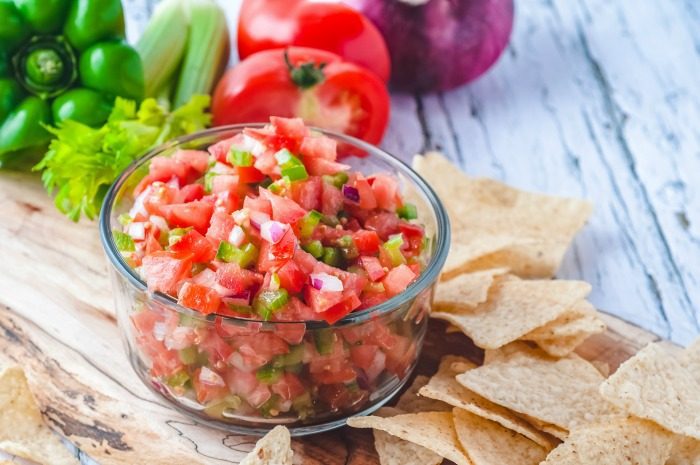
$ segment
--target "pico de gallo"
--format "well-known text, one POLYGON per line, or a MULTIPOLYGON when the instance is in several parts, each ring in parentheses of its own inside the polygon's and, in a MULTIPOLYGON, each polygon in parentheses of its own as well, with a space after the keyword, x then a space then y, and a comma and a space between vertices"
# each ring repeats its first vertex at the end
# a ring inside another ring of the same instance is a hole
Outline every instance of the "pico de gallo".
POLYGON ((178 150, 168 156, 156 156, 150 162, 149 171, 135 187, 133 207, 119 218, 122 227, 112 232, 116 247, 131 267, 139 273, 151 291, 169 295, 181 305, 194 311, 195 317, 151 301, 130 314, 136 348, 150 360, 150 375, 158 386, 178 396, 191 396, 207 414, 216 417, 248 415, 267 417, 290 415, 303 421, 324 413, 359 409, 388 378, 404 378, 416 357, 416 325, 404 318, 379 317, 357 324, 331 326, 348 314, 372 307, 402 292, 420 275, 426 264, 427 239, 415 206, 402 199, 397 178, 383 172, 367 176, 336 160, 340 148, 334 139, 306 128, 301 119, 272 118, 263 128, 248 128, 233 137, 210 145, 207 150, 178 150), (324 321, 329 324, 307 328, 308 321, 324 321))

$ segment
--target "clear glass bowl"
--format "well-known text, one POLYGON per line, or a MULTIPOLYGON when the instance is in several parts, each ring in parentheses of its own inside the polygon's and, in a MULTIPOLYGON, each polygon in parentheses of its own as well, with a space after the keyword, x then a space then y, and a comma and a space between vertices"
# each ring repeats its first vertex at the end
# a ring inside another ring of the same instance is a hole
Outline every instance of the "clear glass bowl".
POLYGON ((242 434, 263 434, 277 424, 285 424, 295 436, 311 434, 343 426, 347 417, 371 413, 387 402, 408 381, 422 348, 434 287, 447 255, 450 237, 448 217, 436 194, 411 168, 382 150, 352 137, 319 130, 339 142, 339 150, 349 153, 366 152, 366 158, 348 157, 343 162, 366 174, 385 172, 397 176, 404 197, 417 206, 419 223, 423 225, 430 240, 425 252, 427 265, 423 273, 400 294, 374 307, 352 313, 333 325, 320 321, 280 322, 259 321, 212 314, 207 316, 179 305, 174 298, 159 292, 150 292, 141 278, 127 263, 116 247, 112 231, 120 228, 118 217, 133 205, 132 189, 145 174, 152 157, 171 154, 179 148, 205 148, 220 140, 234 136, 244 128, 258 125, 235 125, 203 131, 162 145, 128 167, 108 192, 101 211, 100 224, 101 240, 109 261, 119 327, 132 366, 144 383, 178 409, 214 426, 242 434), (266 352, 274 353, 262 370, 246 371, 246 360, 266 352), (193 388, 195 383, 211 394, 198 399, 193 388))

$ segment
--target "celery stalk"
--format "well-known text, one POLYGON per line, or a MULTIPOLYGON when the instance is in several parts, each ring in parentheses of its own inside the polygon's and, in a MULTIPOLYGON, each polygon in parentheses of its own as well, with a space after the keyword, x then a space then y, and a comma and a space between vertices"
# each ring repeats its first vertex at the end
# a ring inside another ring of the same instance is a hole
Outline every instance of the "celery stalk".
POLYGON ((224 70, 228 60, 229 48, 229 36, 224 11, 212 0, 190 0, 189 5, 190 28, 187 42, 187 46, 174 99, 174 106, 178 107, 188 101, 194 94, 210 94, 215 82, 224 70))
POLYGON ((157 6, 144 32, 136 44, 136 48, 143 62, 145 82, 145 97, 158 97, 158 95, 175 74, 183 58, 187 41, 189 21, 186 10, 183 5, 183 0, 162 0, 157 6))

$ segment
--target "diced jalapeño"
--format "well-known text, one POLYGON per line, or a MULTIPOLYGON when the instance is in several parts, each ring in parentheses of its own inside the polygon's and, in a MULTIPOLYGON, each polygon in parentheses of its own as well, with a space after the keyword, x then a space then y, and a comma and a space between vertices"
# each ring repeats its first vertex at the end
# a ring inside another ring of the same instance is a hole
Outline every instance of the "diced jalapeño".
POLYGON ((400 218, 408 220, 416 219, 418 217, 417 210, 416 206, 410 203, 403 203, 405 204, 397 209, 397 213, 400 218))
POLYGON ((135 251, 135 244, 132 238, 128 234, 114 230, 113 233, 114 241, 117 248, 120 252, 131 252, 135 251))
POLYGON ((311 237, 315 229, 323 217, 321 213, 315 210, 311 210, 304 215, 299 222, 300 231, 300 235, 302 239, 311 237))
POLYGON ((229 154, 228 159, 232 166, 249 167, 253 165, 253 154, 247 151, 243 151, 232 148, 229 154))

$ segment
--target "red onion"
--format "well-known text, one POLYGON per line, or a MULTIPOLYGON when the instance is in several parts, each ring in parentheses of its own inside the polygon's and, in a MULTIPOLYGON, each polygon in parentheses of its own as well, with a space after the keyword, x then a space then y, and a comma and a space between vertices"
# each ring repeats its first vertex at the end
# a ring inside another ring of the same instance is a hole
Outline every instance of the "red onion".
POLYGON ((310 282, 311 286, 320 291, 329 292, 342 292, 344 288, 341 280, 335 276, 325 273, 322 272, 318 273, 312 273, 310 276, 310 282))
POLYGON ((238 247, 245 241, 246 237, 245 233, 239 225, 235 225, 232 229, 228 237, 228 241, 235 246, 238 247))
POLYGON ((145 224, 142 222, 133 222, 129 224, 127 231, 128 235, 135 240, 140 241, 145 239, 145 224))
POLYGON ((342 186, 342 192, 345 198, 350 201, 355 203, 359 202, 360 199, 360 195, 358 189, 348 185, 346 184, 342 186))
POLYGON ((264 222, 270 221, 270 217, 266 213, 255 211, 251 211, 249 215, 250 221, 250 225, 259 230, 264 222))
POLYGON ((199 376, 199 381, 203 384, 214 386, 225 386, 225 383, 222 377, 217 373, 205 366, 203 366, 200 371, 199 376))
POLYGON ((286 232, 289 228, 289 225, 275 221, 268 221, 260 225, 260 234, 263 239, 273 244, 278 243, 283 237, 286 232))
POLYGON ((360 9, 381 31, 388 45, 392 61, 392 84, 399 90, 424 92, 450 89, 473 80, 485 72, 497 59, 505 48, 512 30, 513 20, 513 0, 343 0, 347 3, 360 9))
POLYGON ((247 290, 239 294, 222 298, 222 302, 226 305, 241 307, 244 306, 249 306, 251 301, 251 290, 247 290))
POLYGON ((169 227, 167 222, 163 217, 155 215, 151 215, 148 220, 163 233, 164 232, 169 232, 169 227))

